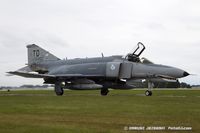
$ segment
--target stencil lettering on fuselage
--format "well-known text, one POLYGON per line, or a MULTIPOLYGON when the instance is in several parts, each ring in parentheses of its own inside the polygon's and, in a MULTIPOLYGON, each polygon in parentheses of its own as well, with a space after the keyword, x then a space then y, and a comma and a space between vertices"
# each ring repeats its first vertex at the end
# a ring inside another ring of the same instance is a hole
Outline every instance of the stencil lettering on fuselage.
POLYGON ((33 50, 33 56, 35 57, 39 57, 40 55, 40 51, 38 50, 33 50))

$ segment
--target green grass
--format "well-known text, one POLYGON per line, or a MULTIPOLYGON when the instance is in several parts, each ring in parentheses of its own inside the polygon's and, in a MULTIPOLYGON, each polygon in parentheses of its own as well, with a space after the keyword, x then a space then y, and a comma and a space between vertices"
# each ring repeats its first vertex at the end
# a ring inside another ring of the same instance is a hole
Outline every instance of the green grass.
MULTIPOLYGON (((152 97, 143 96, 145 90, 111 90, 108 96, 100 96, 98 91, 65 91, 64 96, 55 96, 53 90, 20 90, 8 92, 4 91, 0 91, 0 133, 66 133, 70 132, 74 133, 81 132, 100 133, 135 132, 133 131, 124 131, 124 126, 166 126, 164 127, 173 126, 190 126, 194 129, 188 132, 200 132, 200 90, 154 90, 152 97)), ((183 132, 185 133, 189 131, 166 131, 161 132, 176 132, 180 133, 183 132)), ((156 131, 141 131, 150 133, 156 131)))

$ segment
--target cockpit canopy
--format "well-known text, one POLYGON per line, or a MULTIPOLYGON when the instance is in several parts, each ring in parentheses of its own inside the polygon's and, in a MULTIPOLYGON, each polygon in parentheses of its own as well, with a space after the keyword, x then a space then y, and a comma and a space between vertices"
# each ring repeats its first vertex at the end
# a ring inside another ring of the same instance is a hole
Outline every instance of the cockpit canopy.
POLYGON ((129 53, 126 55, 125 59, 129 60, 127 61, 136 62, 140 62, 140 58, 139 57, 143 52, 145 50, 145 46, 140 42, 138 42, 136 49, 134 49, 129 53))

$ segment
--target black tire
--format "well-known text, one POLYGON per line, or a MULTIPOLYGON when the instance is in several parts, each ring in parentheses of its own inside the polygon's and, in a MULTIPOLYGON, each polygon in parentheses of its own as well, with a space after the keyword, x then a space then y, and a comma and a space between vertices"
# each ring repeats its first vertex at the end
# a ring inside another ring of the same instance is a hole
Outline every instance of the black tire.
POLYGON ((152 91, 150 91, 150 95, 148 96, 152 96, 153 92, 152 94, 152 91))
POLYGON ((145 93, 146 96, 152 96, 152 91, 146 90, 145 93))
POLYGON ((63 88, 62 88, 60 83, 56 83, 55 86, 55 92, 57 96, 61 96, 65 93, 64 92, 63 88))
POLYGON ((102 96, 106 96, 107 95, 109 91, 108 88, 103 88, 105 89, 101 89, 101 94, 102 96))
POLYGON ((55 91, 56 95, 58 96, 62 96, 64 93, 63 88, 61 88, 61 91, 55 91))

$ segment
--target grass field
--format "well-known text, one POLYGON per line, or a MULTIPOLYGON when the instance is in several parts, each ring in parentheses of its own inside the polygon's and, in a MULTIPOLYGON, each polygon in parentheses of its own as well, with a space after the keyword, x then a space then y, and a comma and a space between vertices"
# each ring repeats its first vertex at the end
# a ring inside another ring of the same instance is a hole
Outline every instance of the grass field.
MULTIPOLYGON (((169 131, 167 130, 155 132, 176 132, 180 133, 193 132, 200 132, 200 90, 154 90, 152 98, 144 96, 144 90, 111 90, 108 96, 100 96, 98 91, 65 91, 64 96, 55 96, 53 90, 29 90, 13 91, 15 90, 8 92, 4 91, 0 91, 0 133, 66 133, 70 132, 75 133, 83 132, 98 133, 106 132, 104 133, 133 132, 139 132, 137 131, 125 131, 124 126, 162 126, 166 127, 171 126, 176 126, 192 127, 192 131, 169 131)), ((145 132, 150 133, 156 131, 140 131, 143 133, 145 132)))

